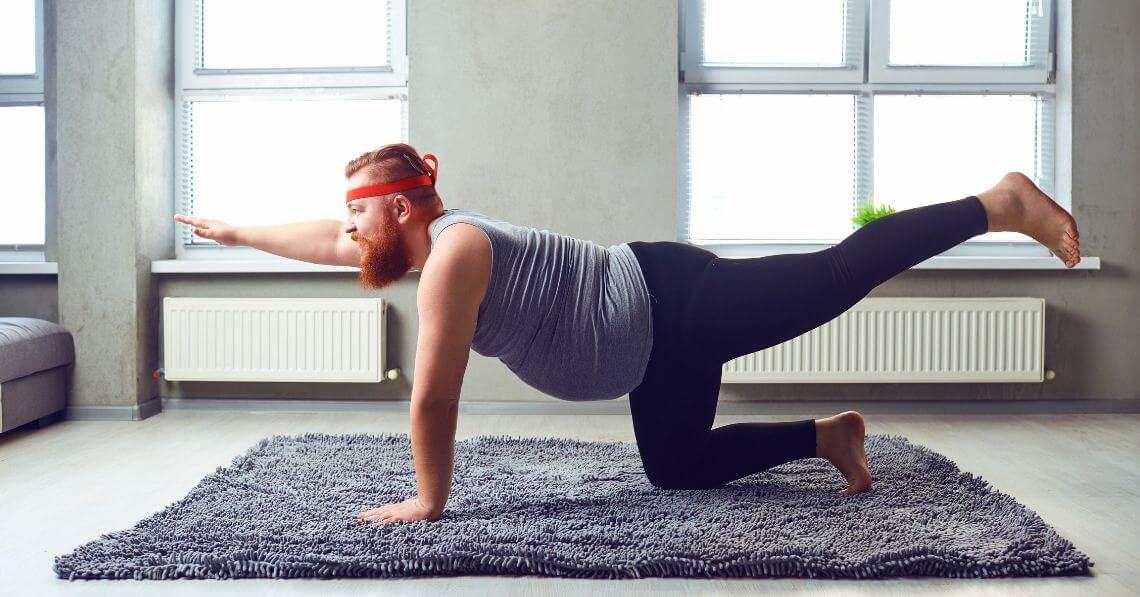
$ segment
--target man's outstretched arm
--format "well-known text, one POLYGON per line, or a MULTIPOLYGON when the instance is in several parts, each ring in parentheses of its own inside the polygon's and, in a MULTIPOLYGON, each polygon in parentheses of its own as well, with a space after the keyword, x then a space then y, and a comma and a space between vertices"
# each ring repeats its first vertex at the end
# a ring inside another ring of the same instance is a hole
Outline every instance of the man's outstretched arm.
POLYGON ((417 480, 418 495, 406 501, 361 513, 357 518, 387 522, 405 520, 435 520, 442 516, 449 493, 453 474, 455 437, 460 392, 476 327, 479 307, 486 292, 490 271, 490 245, 483 232, 454 224, 442 232, 422 271, 417 296, 420 321, 411 404, 412 450, 417 480))
POLYGON ((191 226, 193 234, 226 246, 247 246, 283 257, 312 263, 360 267, 360 247, 345 231, 345 223, 337 220, 325 219, 264 226, 239 226, 228 224, 220 220, 180 214, 174 214, 175 221, 191 226))

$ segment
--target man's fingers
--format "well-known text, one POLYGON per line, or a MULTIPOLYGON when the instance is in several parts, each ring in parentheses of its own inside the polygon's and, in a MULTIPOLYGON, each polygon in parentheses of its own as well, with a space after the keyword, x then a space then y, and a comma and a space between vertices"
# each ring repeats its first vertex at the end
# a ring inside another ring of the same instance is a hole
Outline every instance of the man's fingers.
POLYGON ((368 522, 376 522, 389 523, 398 522, 402 519, 392 510, 392 505, 382 507, 359 513, 355 516, 357 520, 368 522))
POLYGON ((181 214, 176 214, 175 217, 176 221, 196 227, 204 229, 209 229, 209 222, 203 218, 188 216, 181 214))
POLYGON ((176 221, 193 226, 198 227, 203 227, 205 223, 199 218, 192 217, 179 214, 175 216, 176 221))

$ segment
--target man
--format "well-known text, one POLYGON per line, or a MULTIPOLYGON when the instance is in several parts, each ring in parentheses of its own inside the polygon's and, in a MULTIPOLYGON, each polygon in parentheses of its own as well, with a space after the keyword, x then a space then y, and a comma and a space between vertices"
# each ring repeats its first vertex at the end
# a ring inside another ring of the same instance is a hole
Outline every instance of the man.
POLYGON ((195 235, 226 245, 245 245, 285 257, 315 263, 361 267, 360 282, 365 288, 383 289, 410 271, 421 272, 417 296, 420 326, 416 357, 416 374, 411 403, 413 458, 417 474, 419 495, 403 502, 364 512, 357 519, 387 522, 439 519, 446 503, 453 468, 454 440, 460 392, 480 304, 486 292, 491 269, 491 247, 488 237, 473 225, 461 223, 446 227, 432 245, 426 225, 444 213, 442 202, 434 187, 436 169, 425 168, 429 153, 422 161, 415 150, 406 144, 393 144, 357 157, 345 169, 349 188, 357 191, 347 200, 347 223, 325 220, 270 226, 235 227, 220 221, 177 214, 174 220, 193 226, 195 235), (393 180, 406 182, 385 188, 373 183, 393 180))
POLYGON ((665 489, 696 489, 712 487, 800 458, 826 458, 849 483, 842 495, 871 491, 872 479, 864 449, 865 425, 858 411, 846 411, 828 418, 781 422, 743 422, 712 428, 724 362, 792 339, 837 317, 886 280, 970 238, 991 231, 1019 231, 1046 245, 1071 269, 1081 260, 1076 221, 1023 174, 1010 172, 989 190, 965 198, 899 211, 871 221, 834 246, 815 252, 726 259, 687 243, 634 241, 606 247, 548 231, 517 226, 473 212, 444 208, 434 186, 439 163, 401 143, 362 155, 348 164, 347 225, 332 220, 260 227, 233 227, 217 221, 176 215, 176 220, 193 226, 195 234, 225 244, 242 244, 305 262, 361 266, 360 284, 379 290, 411 271, 421 271, 417 297, 420 326, 411 403, 412 445, 418 496, 358 514, 358 520, 384 522, 437 520, 443 513, 451 482, 459 395, 470 350, 499 358, 526 383, 556 398, 571 400, 613 399, 628 394, 638 448, 649 482, 665 489))

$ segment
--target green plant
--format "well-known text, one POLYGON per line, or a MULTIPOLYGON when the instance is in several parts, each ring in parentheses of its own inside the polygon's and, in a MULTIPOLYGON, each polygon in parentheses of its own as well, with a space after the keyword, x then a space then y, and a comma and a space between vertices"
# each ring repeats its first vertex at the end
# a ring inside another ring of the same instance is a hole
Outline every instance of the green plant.
POLYGON ((852 219, 853 223, 860 227, 875 219, 896 212, 895 208, 888 204, 876 207, 872 204, 858 207, 855 211, 855 215, 852 219))

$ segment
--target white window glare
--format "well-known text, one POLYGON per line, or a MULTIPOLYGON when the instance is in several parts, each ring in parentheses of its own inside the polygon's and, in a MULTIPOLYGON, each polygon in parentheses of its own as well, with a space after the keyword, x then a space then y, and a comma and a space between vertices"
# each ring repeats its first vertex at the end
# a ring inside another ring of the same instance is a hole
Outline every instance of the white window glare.
POLYGON ((844 63, 846 0, 705 0, 703 55, 704 63, 743 64, 758 66, 838 66, 844 63))
MULTIPOLYGON (((400 99, 364 100, 323 99, 301 100, 193 101, 190 105, 192 135, 184 152, 192 158, 190 196, 194 213, 240 225, 267 225, 324 218, 345 219, 345 164, 362 153, 402 139, 402 108, 400 99)), ((195 243, 210 243, 194 237, 195 243)))
POLYGON ((0 181, 4 181, 0 193, 0 244, 43 245, 45 240, 45 131, 44 110, 42 106, 9 106, 0 108, 0 181))
POLYGON ((340 67, 381 67, 389 64, 388 45, 388 2, 384 0, 324 0, 317 2, 310 0, 201 0, 201 53, 199 67, 207 69, 266 69, 340 67))
POLYGON ((826 240, 842 239, 851 232, 854 200, 855 126, 855 96, 848 94, 703 94, 690 96, 690 190, 689 217, 690 237, 696 241, 725 241, 757 239, 826 240))
POLYGON ((36 24, 35 20, 36 0, 0 0, 0 75, 36 74, 36 24))
MULTIPOLYGON (((1020 171, 1044 186, 1049 186, 1040 180, 1038 136, 1040 112, 1038 98, 1028 95, 880 95, 875 98, 874 121, 874 164, 873 201, 876 205, 889 204, 899 210, 976 195, 990 188, 1008 171, 1020 171)), ((996 232, 985 235, 990 241, 1022 238, 1015 233, 996 232)))
POLYGON ((890 0, 889 63, 893 65, 913 65, 1016 66, 1031 63, 1028 48, 1030 36, 1030 0, 955 0, 951 2, 924 0, 890 0))

